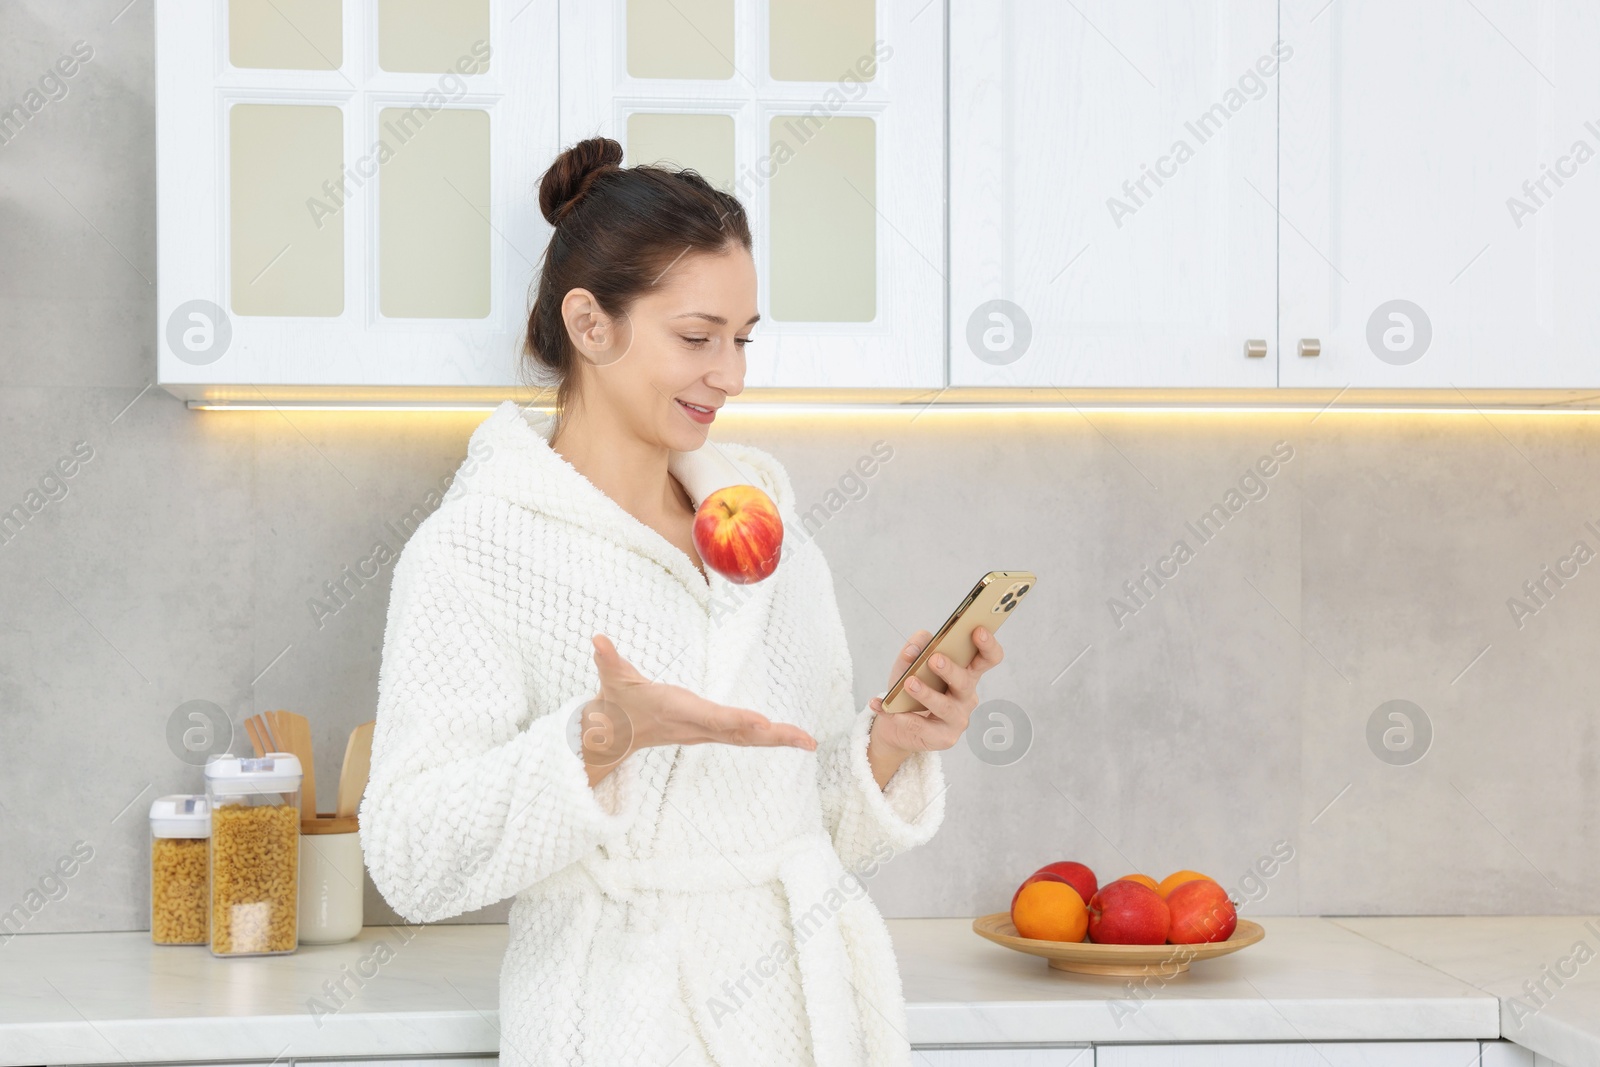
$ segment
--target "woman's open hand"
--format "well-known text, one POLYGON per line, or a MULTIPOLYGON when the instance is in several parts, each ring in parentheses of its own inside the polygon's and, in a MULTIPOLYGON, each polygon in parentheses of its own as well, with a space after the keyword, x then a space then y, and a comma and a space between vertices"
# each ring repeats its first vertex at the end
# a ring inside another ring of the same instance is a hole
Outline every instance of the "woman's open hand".
POLYGON ((807 732, 792 724, 775 723, 756 711, 714 703, 681 686, 649 681, 619 653, 608 637, 597 633, 592 639, 601 685, 600 695, 583 708, 581 726, 584 759, 592 785, 633 750, 647 747, 714 742, 748 746, 791 746, 814 751, 817 742, 807 732))
MULTIPOLYGON (((869 758, 881 788, 906 756, 921 750, 944 750, 953 747, 967 728, 969 717, 978 704, 977 687, 979 676, 1003 660, 1003 648, 991 631, 981 625, 972 631, 977 652, 968 665, 957 665, 938 652, 929 661, 930 668, 946 683, 947 692, 938 693, 913 676, 905 687, 910 696, 923 705, 922 709, 897 713, 884 713, 881 697, 874 696, 869 704, 877 714, 870 733, 869 758)), ((924 628, 913 635, 896 660, 888 677, 891 687, 934 636, 924 628)))

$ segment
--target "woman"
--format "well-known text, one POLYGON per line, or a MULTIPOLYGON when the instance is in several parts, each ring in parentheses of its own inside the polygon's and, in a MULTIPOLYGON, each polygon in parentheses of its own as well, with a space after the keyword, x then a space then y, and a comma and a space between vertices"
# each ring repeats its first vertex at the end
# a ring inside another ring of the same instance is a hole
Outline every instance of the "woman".
MULTIPOLYGON (((565 151, 541 180, 540 207, 553 226, 527 334, 527 350, 558 383, 556 417, 526 413, 508 400, 476 429, 449 498, 419 526, 396 563, 384 641, 370 783, 360 809, 361 840, 374 883, 399 915, 434 922, 514 896, 500 992, 502 1065, 908 1064, 902 989, 886 928, 863 886, 884 861, 931 838, 943 817, 941 752, 957 742, 976 703, 976 677, 1002 660, 1000 644, 985 631, 971 665, 935 664, 949 693, 916 692, 925 712, 880 715, 880 699, 854 707, 851 662, 828 568, 815 543, 786 544, 776 573, 756 584, 734 584, 701 563, 689 531, 698 502, 725 484, 756 484, 773 499, 790 531, 801 529, 786 470, 761 449, 706 439, 714 411, 741 389, 757 291, 748 222, 739 202, 691 171, 620 167, 620 145, 598 137, 565 151)), ((916 633, 889 670, 894 679, 932 635, 916 633)))

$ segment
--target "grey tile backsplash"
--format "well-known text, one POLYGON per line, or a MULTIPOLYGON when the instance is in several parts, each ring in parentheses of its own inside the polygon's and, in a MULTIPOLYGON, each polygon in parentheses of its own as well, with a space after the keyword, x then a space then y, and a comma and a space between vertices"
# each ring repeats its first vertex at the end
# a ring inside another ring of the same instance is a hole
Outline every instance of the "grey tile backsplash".
MULTIPOLYGON (((1037 414, 976 417, 930 412, 919 417, 724 418, 713 434, 765 447, 785 462, 829 562, 851 642, 859 703, 884 688, 896 645, 915 628, 934 627, 984 569, 1031 568, 1040 584, 1002 635, 1008 656, 982 687, 1032 733, 1016 760, 962 746, 945 754, 949 811, 939 836, 876 873, 869 888, 887 916, 958 916, 1002 909, 1020 878, 1051 859, 1082 859, 1104 877, 1196 867, 1240 892, 1252 914, 1548 913, 1600 911, 1600 759, 1594 675, 1599 636, 1600 418, 1371 414, 1037 414), (892 452, 864 477, 855 462, 876 448, 892 452)), ((459 463, 477 415, 195 413, 153 386, 155 177, 148 4, 99 25, 96 61, 0 152, 0 232, 10 247, 0 269, 0 511, 25 510, 0 536, 0 717, 7 771, 0 779, 0 906, 27 932, 142 929, 148 920, 146 810, 154 795, 200 788, 199 772, 170 747, 175 712, 187 701, 212 701, 233 720, 274 707, 304 712, 316 725, 319 795, 332 796, 347 730, 372 716, 391 564, 406 522, 459 463)), ((26 2, 8 17, 19 30, 0 42, 1 99, 10 99, 39 56, 84 34, 74 6, 26 2)), ((395 919, 368 885, 368 922, 395 919)), ((504 904, 465 919, 502 921, 504 904)))

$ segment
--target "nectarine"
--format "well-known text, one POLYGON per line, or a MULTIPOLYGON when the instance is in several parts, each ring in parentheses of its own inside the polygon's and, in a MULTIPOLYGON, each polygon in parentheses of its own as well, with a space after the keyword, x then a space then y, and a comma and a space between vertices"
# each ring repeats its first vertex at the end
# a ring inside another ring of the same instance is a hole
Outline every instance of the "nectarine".
MULTIPOLYGON (((1042 880, 1049 880, 1071 884, 1067 879, 1057 873, 1040 869, 1029 876, 1018 887, 1013 896, 1011 907, 1015 909, 1017 897, 1023 888, 1035 882, 1042 880)), ((1080 891, 1080 898, 1083 896, 1080 891)))
POLYGON ((1158 884, 1155 880, 1144 874, 1129 874, 1121 877, 1116 881, 1130 881, 1144 886, 1159 893, 1158 884))
POLYGON ((1073 861, 1059 861, 1042 866, 1036 874, 1048 872, 1058 875, 1072 885, 1084 901, 1090 900, 1098 889, 1097 879, 1092 869, 1081 863, 1073 861))
POLYGON ((1170 874, 1160 882, 1156 889, 1163 898, 1167 898, 1175 887, 1186 882, 1198 879, 1214 880, 1203 874, 1192 870, 1184 869, 1170 874))

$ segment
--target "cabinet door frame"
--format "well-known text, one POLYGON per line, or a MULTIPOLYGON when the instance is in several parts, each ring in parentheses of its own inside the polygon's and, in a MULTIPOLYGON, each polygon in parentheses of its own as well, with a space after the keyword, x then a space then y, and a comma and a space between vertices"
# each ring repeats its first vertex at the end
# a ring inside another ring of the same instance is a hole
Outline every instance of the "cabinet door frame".
POLYGON ((1052 1045, 1044 1046, 964 1047, 914 1048, 914 1057, 917 1067, 1095 1067, 1095 1053, 1093 1045, 1052 1045))
POLYGON ((554 38, 556 0, 490 0, 489 70, 459 77, 467 91, 439 87, 445 73, 394 73, 377 69, 376 4, 344 0, 341 68, 328 71, 245 69, 228 64, 228 3, 157 0, 155 9, 158 202, 157 383, 179 396, 249 399, 292 396, 297 388, 349 398, 382 388, 516 387, 532 272, 551 230, 539 214, 530 183, 554 155, 556 140, 557 49, 554 38), (378 233, 381 166, 347 196, 336 217, 344 233, 342 313, 325 317, 242 315, 231 310, 229 214, 229 107, 240 102, 338 106, 342 114, 342 161, 347 170, 375 152, 378 112, 382 107, 420 105, 434 92, 444 106, 489 112, 489 316, 480 319, 387 318, 378 311, 378 233), (176 321, 203 323, 175 313, 191 301, 207 301, 217 309, 231 335, 224 351, 208 363, 180 357, 169 342, 176 321))
POLYGON ((1455 1039, 1376 1041, 1347 1040, 1239 1043, 1173 1043, 1096 1045, 1096 1067, 1465 1067, 1476 1064, 1480 1054, 1480 1039, 1455 1039))
MULTIPOLYGON (((1229 251, 1220 257, 1250 277, 1217 314, 1223 321, 1202 337, 1182 328, 1155 327, 1141 331, 1085 328, 1072 337, 1041 330, 1039 310, 1024 306, 1016 276, 1024 270, 1050 276, 1050 301, 1071 299, 1066 286, 1104 267, 1104 244, 1128 236, 1113 227, 1106 201, 1116 188, 1078 188, 1064 179, 1065 194, 1093 202, 1099 215, 1068 247, 1050 249, 1050 263, 1018 264, 1005 247, 1027 233, 1020 225, 1008 234, 1004 167, 1032 160, 1035 187, 1044 186, 1050 173, 1072 174, 1072 161, 1060 135, 1061 121, 1030 124, 1004 114, 1002 78, 1013 58, 1006 53, 1006 28, 1044 0, 956 4, 950 26, 950 381, 953 386, 1161 389, 1196 388, 1269 388, 1277 386, 1277 222, 1272 201, 1276 201, 1276 77, 1268 77, 1266 95, 1249 100, 1226 124, 1229 143, 1218 147, 1196 141, 1195 158, 1177 171, 1191 181, 1225 170, 1228 176, 1216 195, 1229 219, 1250 221, 1247 235, 1221 228, 1229 251), (1021 356, 980 358, 968 339, 969 322, 981 325, 987 318, 998 329, 1031 330, 1031 338, 1021 356), (1269 346, 1263 357, 1246 356, 1245 341, 1262 340, 1269 346)), ((1243 71, 1276 40, 1277 0, 1215 0, 1218 39, 1228 55, 1215 61, 1231 75, 1243 71)), ((1103 54, 1139 95, 1161 91, 1099 30, 1094 9, 1059 8, 1088 48, 1103 54)), ((1126 175, 1138 178, 1138 160, 1155 160, 1177 138, 1192 140, 1183 119, 1221 99, 1230 84, 1220 83, 1197 107, 1180 106, 1127 153, 1126 175)), ((1194 222, 1195 247, 1204 249, 1203 221, 1194 222)), ((1150 225, 1149 217, 1125 219, 1128 226, 1150 225)))
POLYGON ((779 322, 770 313, 770 184, 762 180, 735 181, 752 226, 761 314, 747 365, 746 387, 941 388, 945 383, 945 68, 945 0, 910 3, 876 0, 875 43, 881 57, 872 77, 854 99, 844 99, 834 83, 775 80, 769 74, 767 0, 734 0, 735 76, 724 81, 634 78, 627 70, 626 0, 560 0, 562 78, 560 139, 563 149, 592 136, 607 136, 627 146, 627 117, 638 111, 729 115, 734 119, 735 173, 747 177, 766 153, 768 118, 823 106, 833 114, 871 117, 876 123, 875 191, 876 315, 871 322, 779 322))
POLYGON ((1280 384, 1289 388, 1416 390, 1458 404, 1468 390, 1590 390, 1600 385, 1600 314, 1587 294, 1600 272, 1600 256, 1573 258, 1574 238, 1600 223, 1592 162, 1576 168, 1576 183, 1521 220, 1508 211, 1511 197, 1529 197, 1517 184, 1569 156, 1574 138, 1600 145, 1573 93, 1556 89, 1584 60, 1570 42, 1593 40, 1594 11, 1569 3, 1532 4, 1521 22, 1445 3, 1403 6, 1281 0, 1283 34, 1296 49, 1283 74, 1279 153, 1283 225, 1280 240, 1280 384), (1436 47, 1409 51, 1405 72, 1388 83, 1372 73, 1396 71, 1394 50, 1412 34, 1404 29, 1347 31, 1369 58, 1367 66, 1336 38, 1341 25, 1364 12, 1413 18, 1437 31, 1436 47), (1436 138, 1430 143, 1404 140, 1408 119, 1436 138), (1411 212, 1394 230, 1378 233, 1399 205, 1411 212), (1297 354, 1305 337, 1320 342, 1317 356, 1297 354), (1373 91, 1398 82, 1407 87, 1399 94, 1373 91), (1422 184, 1414 170, 1435 175, 1435 185, 1422 184), (1353 127, 1362 135, 1358 146, 1344 131, 1353 127), (1397 261, 1406 270, 1380 278, 1397 261), (1424 336, 1429 346, 1408 352, 1424 336), (1399 156, 1407 167, 1386 165, 1399 156))

